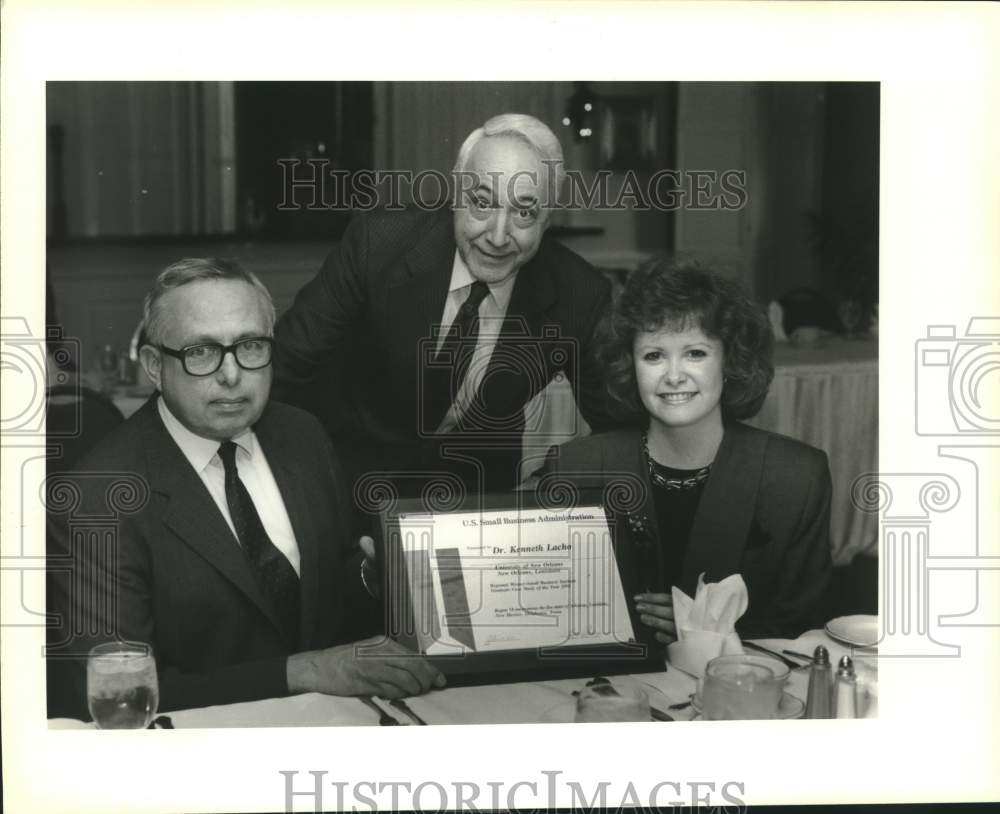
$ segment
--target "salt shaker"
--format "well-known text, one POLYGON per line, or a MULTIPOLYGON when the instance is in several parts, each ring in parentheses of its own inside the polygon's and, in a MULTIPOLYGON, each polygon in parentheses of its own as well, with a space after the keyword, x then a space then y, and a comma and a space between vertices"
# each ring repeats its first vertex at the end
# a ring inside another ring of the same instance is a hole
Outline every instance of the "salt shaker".
POLYGON ((878 686, 877 682, 869 682, 866 688, 867 701, 864 718, 878 718, 878 686))
POLYGON ((810 669, 805 717, 809 719, 827 719, 831 717, 831 684, 832 670, 827 649, 821 645, 816 647, 810 669))
POLYGON ((835 680, 834 701, 834 718, 856 718, 856 704, 857 680, 852 661, 850 657, 845 655, 840 660, 835 680))

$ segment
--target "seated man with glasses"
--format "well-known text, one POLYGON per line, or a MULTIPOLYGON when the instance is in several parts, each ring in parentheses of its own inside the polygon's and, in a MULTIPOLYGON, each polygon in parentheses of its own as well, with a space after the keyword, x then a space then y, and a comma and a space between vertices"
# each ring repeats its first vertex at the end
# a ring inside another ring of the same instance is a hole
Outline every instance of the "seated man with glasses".
POLYGON ((146 341, 140 351, 141 364, 158 391, 143 408, 110 435, 70 474, 50 473, 48 481, 50 598, 61 625, 49 640, 49 656, 65 664, 70 710, 50 697, 50 714, 84 716, 83 669, 88 648, 109 639, 150 644, 158 666, 161 710, 238 702, 310 691, 342 695, 376 694, 395 698, 416 694, 444 681, 434 668, 393 642, 359 638, 378 629, 378 608, 362 586, 351 499, 328 439, 317 420, 299 409, 269 401, 275 313, 269 293, 256 277, 232 261, 187 258, 161 272, 143 307, 146 341), (111 534, 93 534, 93 518, 101 518, 111 534))

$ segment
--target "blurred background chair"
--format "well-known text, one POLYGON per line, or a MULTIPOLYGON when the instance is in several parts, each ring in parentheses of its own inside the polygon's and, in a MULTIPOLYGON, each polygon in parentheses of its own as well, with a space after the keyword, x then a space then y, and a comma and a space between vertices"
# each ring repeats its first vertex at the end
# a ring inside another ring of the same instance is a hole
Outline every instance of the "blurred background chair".
POLYGON ((833 303, 827 296, 811 288, 802 287, 794 289, 781 296, 778 301, 783 311, 783 325, 786 335, 791 336, 793 331, 800 327, 816 327, 837 334, 843 334, 843 327, 833 303))
POLYGON ((46 407, 47 435, 50 442, 59 446, 59 451, 48 459, 48 471, 64 471, 71 468, 108 433, 124 421, 122 413, 107 396, 86 387, 69 384, 52 387, 48 390, 46 407))
MULTIPOLYGON (((123 415, 109 398, 97 391, 74 384, 64 384, 48 388, 46 405, 47 439, 57 452, 47 458, 47 470, 50 474, 70 470, 105 436, 124 421, 123 415)), ((48 658, 46 665, 48 717, 78 717, 81 706, 81 688, 76 680, 73 667, 66 659, 48 658)), ((67 629, 68 620, 61 620, 58 626, 50 626, 47 632, 48 646, 58 649, 67 629)), ((52 572, 47 575, 47 591, 49 598, 53 597, 52 572)), ((65 552, 48 551, 50 559, 54 554, 63 559, 65 552)), ((53 613, 53 608, 48 606, 49 614, 53 613)))
POLYGON ((878 557, 866 554, 857 554, 848 565, 834 567, 826 598, 825 616, 827 620, 842 616, 858 614, 878 614, 878 557))

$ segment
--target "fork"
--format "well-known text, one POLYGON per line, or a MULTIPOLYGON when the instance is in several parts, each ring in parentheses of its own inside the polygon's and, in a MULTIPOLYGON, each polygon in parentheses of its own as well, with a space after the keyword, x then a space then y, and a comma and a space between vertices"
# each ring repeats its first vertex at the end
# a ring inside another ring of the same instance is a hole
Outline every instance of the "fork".
POLYGON ((400 721, 385 711, 381 706, 376 703, 371 696, 358 696, 358 700, 379 714, 379 726, 395 726, 400 725, 400 721))

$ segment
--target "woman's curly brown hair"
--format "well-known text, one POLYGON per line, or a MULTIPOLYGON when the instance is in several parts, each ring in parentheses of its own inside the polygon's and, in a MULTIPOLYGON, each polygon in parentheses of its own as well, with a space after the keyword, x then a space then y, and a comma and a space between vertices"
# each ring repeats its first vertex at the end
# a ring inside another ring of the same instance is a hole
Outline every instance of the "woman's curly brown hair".
POLYGON ((646 412, 639 399, 633 357, 636 334, 668 328, 679 331, 697 325, 708 337, 721 340, 724 348, 724 385, 721 400, 722 417, 725 421, 751 418, 761 409, 773 377, 773 331, 765 312, 748 297, 739 284, 693 262, 675 264, 661 259, 652 262, 630 274, 599 334, 597 352, 608 375, 608 392, 611 400, 627 410, 631 417, 646 418, 646 412))

